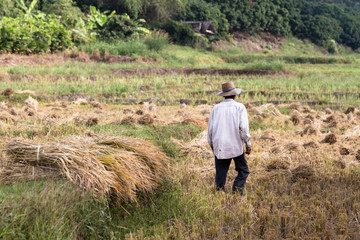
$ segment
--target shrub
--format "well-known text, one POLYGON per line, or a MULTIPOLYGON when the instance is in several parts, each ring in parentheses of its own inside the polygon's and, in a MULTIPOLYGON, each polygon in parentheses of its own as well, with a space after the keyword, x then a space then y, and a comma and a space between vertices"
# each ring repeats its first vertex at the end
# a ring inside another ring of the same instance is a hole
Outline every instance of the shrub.
POLYGON ((210 36, 207 38, 218 40, 224 37, 228 33, 229 29, 229 24, 226 18, 225 14, 222 13, 218 7, 210 3, 208 3, 204 0, 190 0, 186 6, 186 11, 185 11, 177 16, 177 19, 183 21, 209 21, 213 24, 216 34, 215 36, 210 36))
POLYGON ((136 38, 142 35, 147 35, 151 32, 141 25, 146 21, 141 19, 137 20, 132 19, 126 14, 122 15, 115 15, 108 20, 103 26, 102 28, 96 31, 97 35, 100 40, 114 41, 128 38, 133 37, 131 38, 136 38))
POLYGON ((151 50, 158 52, 162 50, 164 47, 168 45, 168 38, 167 34, 161 31, 155 31, 151 33, 148 38, 146 38, 144 42, 148 49, 151 50))
POLYGON ((83 19, 83 15, 80 9, 73 4, 75 3, 71 0, 43 0, 41 4, 42 5, 40 10, 45 13, 48 14, 54 14, 60 16, 62 16, 61 21, 61 22, 66 28, 70 29, 75 28, 79 21, 83 19))
POLYGON ((174 43, 182 45, 192 46, 195 47, 197 43, 198 37, 190 25, 185 24, 171 20, 165 22, 160 24, 158 27, 163 30, 167 32, 170 36, 174 43))
POLYGON ((329 53, 336 54, 339 52, 337 42, 334 40, 329 40, 327 43, 327 49, 329 53))
POLYGON ((5 16, 10 16, 14 14, 14 9, 13 2, 10 0, 0 0, 0 19, 5 16))
POLYGON ((0 50, 7 52, 18 53, 34 53, 63 50, 71 46, 72 46, 71 36, 70 32, 66 30, 56 17, 52 16, 46 16, 39 18, 24 18, 20 17, 16 18, 12 18, 4 17, 0 23, 0 50))

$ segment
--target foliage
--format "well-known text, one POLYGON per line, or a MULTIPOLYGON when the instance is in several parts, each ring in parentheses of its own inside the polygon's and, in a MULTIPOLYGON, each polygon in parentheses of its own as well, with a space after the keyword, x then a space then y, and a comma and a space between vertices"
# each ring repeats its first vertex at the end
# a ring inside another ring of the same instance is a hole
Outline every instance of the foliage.
POLYGON ((161 51, 164 47, 168 45, 168 43, 169 43, 167 34, 161 31, 153 31, 145 40, 144 42, 149 50, 152 50, 157 52, 161 51))
POLYGON ((100 10, 96 9, 96 7, 92 6, 90 6, 90 14, 87 19, 87 25, 88 29, 99 29, 103 28, 107 21, 113 16, 114 16, 116 12, 114 11, 113 11, 108 15, 107 15, 110 11, 101 12, 100 10))
POLYGON ((168 19, 175 14, 183 11, 187 0, 120 0, 116 1, 110 0, 104 0, 103 2, 102 9, 107 9, 115 10, 120 13, 127 13, 133 18, 143 18, 148 20, 146 21, 152 22, 161 20, 168 19))
POLYGON ((226 0, 224 1, 214 0, 210 0, 211 3, 216 4, 220 8, 221 12, 225 14, 227 19, 229 22, 231 30, 237 30, 253 32, 258 31, 268 31, 277 34, 288 35, 291 31, 289 25, 289 15, 288 10, 281 6, 280 1, 273 1, 269 0, 259 1, 226 0))
POLYGON ((10 0, 0 0, 0 19, 5 16, 13 16, 15 13, 14 5, 12 1, 10 0))
POLYGON ((38 0, 33 0, 29 6, 27 6, 23 0, 15 0, 17 6, 23 11, 25 19, 26 18, 34 17, 36 13, 34 11, 35 7, 38 2, 38 0))
POLYGON ((173 41, 174 43, 182 45, 191 46, 195 47, 197 44, 199 39, 199 35, 196 34, 190 25, 171 20, 167 20, 169 21, 164 22, 157 26, 158 28, 162 29, 167 32, 173 41))
POLYGON ((209 21, 213 24, 216 34, 216 39, 219 40, 227 34, 229 30, 229 25, 225 15, 221 13, 220 9, 204 0, 190 0, 186 6, 186 10, 181 14, 177 15, 177 19, 183 21, 209 21))
POLYGON ((16 18, 12 18, 4 17, 0 23, 0 50, 3 51, 15 53, 31 53, 60 51, 72 46, 71 35, 69 31, 64 28, 57 17, 53 16, 41 16, 43 17, 29 18, 24 18, 20 17, 16 18))
MULTIPOLYGON (((89 11, 90 6, 93 6, 99 9, 104 9, 102 8, 104 5, 104 1, 102 0, 74 0, 74 1, 76 4, 83 12, 88 13, 89 11)), ((111 8, 105 7, 106 9, 110 9, 111 8)))
POLYGON ((98 38, 102 40, 111 41, 122 39, 131 38, 129 37, 136 38, 143 35, 147 35, 151 32, 147 28, 143 27, 145 20, 141 19, 137 20, 131 19, 126 13, 122 15, 115 15, 108 20, 103 26, 102 28, 96 31, 98 38))
POLYGON ((337 54, 339 52, 337 44, 335 40, 332 39, 328 41, 327 45, 327 49, 329 53, 337 54))
POLYGON ((342 30, 338 23, 335 19, 317 15, 313 17, 310 15, 306 15, 302 17, 303 26, 299 30, 297 34, 303 38, 307 38, 311 40, 315 43, 322 46, 326 46, 326 44, 330 39, 334 39, 335 41, 339 41, 341 32, 342 30))
MULTIPOLYGON (((301 39, 308 39, 325 48, 329 47, 330 39, 354 49, 360 48, 360 4, 354 0, 245 0, 161 0, 92 0, 0 0, 0 16, 13 17, 19 16, 30 17, 40 16, 44 13, 61 16, 61 22, 64 27, 71 31, 74 42, 80 43, 94 39, 96 34, 100 34, 102 40, 109 38, 110 40, 127 38, 131 36, 148 35, 149 31, 143 27, 144 21, 135 19, 141 18, 146 20, 150 26, 169 25, 170 20, 182 21, 186 20, 193 21, 211 21, 215 28, 216 36, 208 38, 217 40, 222 38, 232 31, 245 31, 253 34, 264 31, 284 36, 292 34, 301 39), (107 11, 115 11, 121 15, 110 21, 107 11), (89 17, 86 27, 84 14, 89 17)), ((193 46, 200 45, 209 45, 207 40, 178 26, 173 27, 171 35, 174 42, 193 46), (173 33, 182 32, 185 36, 173 33)))
POLYGON ((79 26, 83 24, 83 15, 81 11, 78 7, 76 7, 73 1, 74 0, 41 0, 39 9, 43 12, 47 14, 54 14, 58 16, 61 16, 61 23, 68 29, 75 29, 79 26))

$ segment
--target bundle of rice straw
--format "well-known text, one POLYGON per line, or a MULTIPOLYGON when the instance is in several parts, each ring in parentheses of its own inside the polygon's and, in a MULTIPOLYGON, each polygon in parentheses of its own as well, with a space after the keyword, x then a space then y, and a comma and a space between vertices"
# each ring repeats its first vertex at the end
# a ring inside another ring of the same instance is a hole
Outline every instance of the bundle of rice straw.
POLYGON ((38 112, 38 101, 37 101, 30 96, 25 100, 26 110, 28 112, 32 111, 36 113, 38 112))
POLYGON ((82 188, 93 191, 96 196, 99 197, 106 195, 110 191, 110 187, 114 184, 114 178, 113 173, 106 170, 104 165, 103 165, 94 157, 99 154, 96 150, 94 151, 83 150, 83 147, 73 142, 73 144, 70 142, 66 145, 59 143, 51 143, 35 144, 31 142, 22 140, 16 140, 7 144, 5 150, 7 154, 13 162, 24 164, 24 166, 29 165, 43 169, 47 169, 60 172, 61 176, 78 185, 82 188))
POLYGON ((296 111, 298 110, 293 110, 290 115, 290 120, 294 123, 292 124, 297 125, 301 123, 302 122, 302 118, 300 112, 296 111))
POLYGON ((295 182, 300 179, 302 178, 309 179, 314 175, 315 175, 315 171, 311 166, 307 165, 300 164, 300 165, 292 169, 291 168, 292 177, 292 181, 295 182))
POLYGON ((290 165, 290 163, 288 161, 280 159, 275 159, 271 161, 266 167, 266 171, 270 171, 280 169, 289 169, 290 165))
POLYGON ((198 136, 188 143, 182 144, 181 145, 182 149, 181 150, 181 154, 187 156, 191 156, 191 158, 196 159, 211 159, 213 158, 213 154, 207 142, 207 131, 202 131, 198 136))
MULTIPOLYGON (((70 137, 62 141, 54 142, 49 142, 38 145, 24 140, 17 140, 9 142, 5 147, 5 151, 11 163, 9 166, 16 166, 16 169, 9 167, 8 175, 15 172, 25 174, 32 173, 27 168, 30 166, 38 169, 45 176, 46 171, 56 174, 64 178, 86 190, 93 192, 94 196, 100 198, 112 196, 111 197, 119 202, 124 201, 136 201, 136 196, 137 192, 150 192, 166 177, 168 157, 152 144, 139 139, 124 137, 108 138, 100 137, 94 138, 86 137, 70 137)), ((3 171, 2 179, 5 173, 3 171)))
POLYGON ((103 139, 99 141, 99 145, 111 146, 112 148, 121 149, 130 152, 134 153, 137 158, 146 166, 150 168, 152 181, 155 183, 160 182, 166 174, 168 166, 169 159, 159 148, 152 144, 148 142, 141 139, 136 138, 122 137, 110 137, 112 138, 103 139))

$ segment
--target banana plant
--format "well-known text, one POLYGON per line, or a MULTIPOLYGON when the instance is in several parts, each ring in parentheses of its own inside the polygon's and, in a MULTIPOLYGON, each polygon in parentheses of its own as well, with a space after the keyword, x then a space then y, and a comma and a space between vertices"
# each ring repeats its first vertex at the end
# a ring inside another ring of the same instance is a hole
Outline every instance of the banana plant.
POLYGON ((95 29, 93 28, 100 29, 101 29, 110 18, 115 15, 116 11, 112 11, 109 15, 105 15, 111 11, 105 11, 101 13, 101 11, 97 9, 93 6, 90 6, 90 11, 91 15, 89 15, 87 24, 89 29, 95 29))
POLYGON ((39 0, 33 0, 28 8, 23 0, 15 0, 16 3, 20 9, 24 11, 24 16, 27 18, 33 18, 35 16, 34 11, 34 9, 38 1, 39 0))

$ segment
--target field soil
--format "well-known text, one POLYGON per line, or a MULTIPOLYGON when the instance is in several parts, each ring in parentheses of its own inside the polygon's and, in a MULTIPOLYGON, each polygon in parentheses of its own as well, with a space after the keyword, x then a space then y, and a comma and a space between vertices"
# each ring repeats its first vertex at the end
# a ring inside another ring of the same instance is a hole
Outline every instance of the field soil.
POLYGON ((192 74, 209 75, 218 75, 222 76, 227 75, 272 75, 277 73, 277 71, 267 70, 262 70, 242 69, 238 70, 234 69, 206 69, 184 68, 162 68, 156 69, 151 68, 147 69, 114 69, 113 72, 114 74, 123 75, 154 75, 177 74, 183 74, 188 75, 192 74))
MULTIPOLYGON (((182 238, 204 239, 243 238, 276 239, 279 235, 285 238, 306 237, 320 238, 326 236, 332 239, 342 236, 348 236, 352 239, 359 239, 359 209, 360 189, 359 185, 360 177, 358 173, 360 164, 358 155, 360 143, 360 111, 354 107, 350 107, 344 112, 328 109, 321 111, 296 103, 279 105, 267 104, 256 106, 247 103, 253 146, 253 153, 247 157, 251 173, 246 188, 246 198, 229 193, 223 194, 213 193, 215 171, 212 153, 207 143, 207 123, 212 105, 191 106, 184 104, 173 106, 159 106, 153 103, 145 102, 130 107, 105 104, 93 101, 78 100, 70 104, 63 102, 40 104, 30 97, 24 104, 1 103, 0 130, 4 142, 19 137, 36 142, 63 138, 65 134, 97 138, 98 134, 119 135, 138 129, 150 129, 165 126, 195 126, 203 130, 193 140, 187 141, 171 137, 157 142, 161 147, 167 140, 180 151, 176 161, 171 161, 169 178, 179 183, 188 204, 193 204, 195 209, 201 209, 196 214, 195 221, 201 221, 202 225, 197 225, 196 230, 189 229, 185 220, 178 219, 173 230, 162 234, 163 239, 182 238), (243 233, 247 233, 245 238, 239 236, 243 233), (216 219, 215 226, 211 219, 216 219)), ((11 183, 47 178, 55 173, 46 174, 46 169, 35 171, 33 167, 23 170, 21 175, 8 173, 13 163, 10 158, 3 156, 0 169, 3 181, 11 183)), ((140 239, 144 237, 142 230, 134 228, 127 236, 133 239, 140 239)), ((236 172, 230 169, 227 188, 228 192, 236 172)), ((167 224, 172 224, 173 219, 168 219, 167 224)), ((158 206, 159 211, 166 211, 158 206)))

